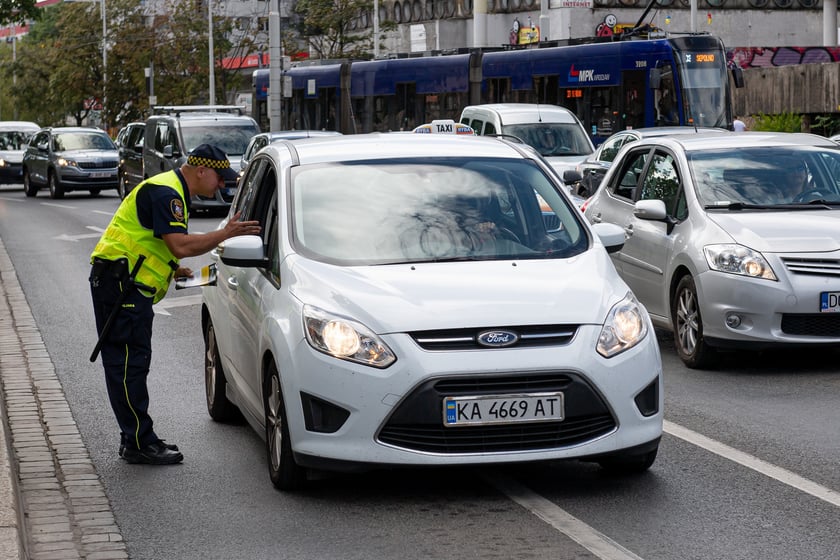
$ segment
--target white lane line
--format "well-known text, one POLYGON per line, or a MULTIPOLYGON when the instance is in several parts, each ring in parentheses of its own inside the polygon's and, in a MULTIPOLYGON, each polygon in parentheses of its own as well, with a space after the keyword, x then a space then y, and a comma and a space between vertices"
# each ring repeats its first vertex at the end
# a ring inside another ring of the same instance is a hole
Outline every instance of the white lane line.
POLYGON ((54 203, 42 202, 41 204, 45 206, 49 206, 58 208, 74 210, 78 208, 77 207, 64 204, 58 204, 54 203))
POLYGON ((200 304, 202 299, 201 293, 194 295, 169 298, 164 298, 161 302, 154 306, 155 314, 170 316, 169 309, 200 304))
MULTIPOLYGON (((90 212, 94 213, 101 214, 109 216, 113 216, 114 212, 115 211, 109 211, 93 210, 90 212)), ((87 226, 90 227, 92 226, 87 226)))
POLYGON ((602 560, 643 560, 639 556, 628 550, 610 538, 570 514, 552 502, 513 480, 497 473, 483 473, 482 477, 491 485, 503 494, 582 546, 602 560))
POLYGON ((15 198, 4 197, 0 197, 0 200, 2 200, 10 202, 24 202, 24 200, 23 199, 15 198))
POLYGON ((674 423, 666 420, 664 424, 664 431, 669 434, 751 469, 815 497, 832 505, 840 507, 840 494, 836 491, 804 478, 790 471, 772 464, 674 423))

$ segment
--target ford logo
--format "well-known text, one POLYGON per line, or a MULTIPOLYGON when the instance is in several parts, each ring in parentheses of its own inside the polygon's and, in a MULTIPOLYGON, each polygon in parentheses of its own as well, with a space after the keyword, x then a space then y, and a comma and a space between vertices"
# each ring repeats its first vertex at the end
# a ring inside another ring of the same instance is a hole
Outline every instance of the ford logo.
POLYGON ((514 332, 502 330, 493 330, 489 331, 484 331, 478 334, 477 341, 480 345, 487 347, 506 347, 512 345, 519 341, 519 336, 514 332))

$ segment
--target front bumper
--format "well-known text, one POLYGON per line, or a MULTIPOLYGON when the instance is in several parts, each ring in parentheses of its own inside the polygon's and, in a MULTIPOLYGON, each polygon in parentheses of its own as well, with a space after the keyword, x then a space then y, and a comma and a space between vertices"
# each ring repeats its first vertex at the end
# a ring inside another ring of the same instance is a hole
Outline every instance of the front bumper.
POLYGON ((608 360, 594 352, 600 326, 580 326, 573 340, 564 346, 466 351, 422 351, 408 334, 387 336, 387 342, 400 358, 386 370, 361 367, 313 351, 305 341, 298 344, 281 368, 291 439, 296 459, 303 466, 337 468, 337 464, 358 465, 420 466, 512 463, 559 459, 583 459, 627 450, 657 440, 662 434, 663 405, 661 363, 653 330, 639 345, 608 360), (557 421, 461 427, 443 426, 443 396, 516 394, 560 389, 565 395, 565 420, 557 421), (313 424, 313 418, 325 418, 325 414, 334 420, 331 425, 313 424))

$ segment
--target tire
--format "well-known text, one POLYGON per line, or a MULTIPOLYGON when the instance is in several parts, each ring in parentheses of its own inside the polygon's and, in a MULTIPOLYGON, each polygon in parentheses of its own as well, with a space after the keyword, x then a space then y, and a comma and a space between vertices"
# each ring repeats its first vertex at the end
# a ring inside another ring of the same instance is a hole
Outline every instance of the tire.
POLYGON ((598 461, 602 469, 612 474, 625 475, 639 474, 648 470, 654 464, 658 451, 658 447, 651 451, 641 454, 621 456, 621 455, 612 457, 598 461))
POLYGON ((269 472, 272 483, 276 489, 283 491, 293 491, 302 489, 306 483, 307 471, 295 462, 292 450, 284 402, 280 383, 279 374, 276 367, 272 364, 266 374, 264 392, 264 405, 266 446, 269 472))
POLYGON ((205 394, 208 413, 213 420, 222 423, 229 423, 239 420, 240 416, 238 408, 228 400, 226 393, 227 382, 222 366, 214 326, 209 320, 205 333, 205 394))
POLYGON ((125 198, 129 191, 128 186, 126 182, 125 175, 122 173, 119 174, 119 179, 117 191, 119 196, 121 200, 125 198))
POLYGON ((671 301, 671 316, 674 333, 675 345, 678 355, 688 368, 700 369, 713 365, 715 357, 715 351, 706 342, 704 337, 702 320, 695 283, 690 275, 685 275, 680 279, 671 301))
POLYGON ((55 171, 50 171, 48 174, 48 183, 50 194, 51 199, 60 199, 64 198, 65 191, 59 180, 55 171))
POLYGON ((25 195, 28 197, 36 197, 39 189, 32 181, 29 171, 25 168, 23 176, 23 182, 25 195))

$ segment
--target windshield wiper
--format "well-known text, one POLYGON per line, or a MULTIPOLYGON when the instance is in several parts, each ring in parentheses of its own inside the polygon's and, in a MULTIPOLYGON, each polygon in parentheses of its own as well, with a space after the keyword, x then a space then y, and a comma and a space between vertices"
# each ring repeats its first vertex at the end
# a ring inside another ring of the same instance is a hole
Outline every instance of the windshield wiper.
POLYGON ((769 210, 778 208, 780 205, 773 205, 753 204, 741 202, 726 202, 722 203, 708 204, 704 206, 704 209, 740 210, 751 209, 769 210))

